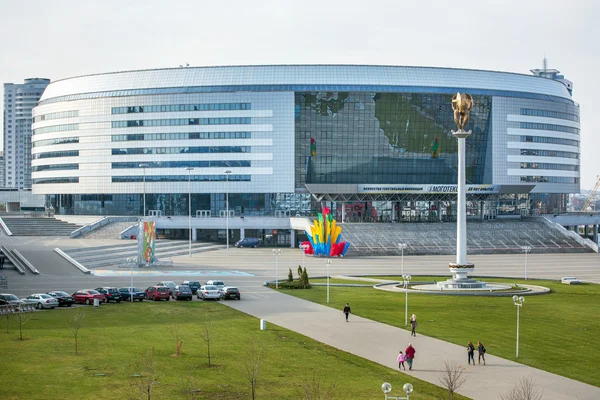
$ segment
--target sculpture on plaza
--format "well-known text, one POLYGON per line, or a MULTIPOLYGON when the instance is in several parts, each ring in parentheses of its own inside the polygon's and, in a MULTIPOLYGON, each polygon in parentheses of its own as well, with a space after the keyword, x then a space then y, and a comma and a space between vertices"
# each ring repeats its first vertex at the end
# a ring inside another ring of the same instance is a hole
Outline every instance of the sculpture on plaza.
POLYGON ((453 96, 452 101, 452 108, 454 112, 454 120, 457 126, 459 132, 462 132, 469 121, 470 113, 473 104, 473 100, 471 95, 463 93, 464 94, 458 93, 453 96))
POLYGON ((310 231, 305 231, 308 241, 301 243, 301 248, 304 248, 305 254, 312 254, 321 256, 327 256, 331 257, 344 256, 350 245, 350 243, 344 241, 341 234, 342 228, 337 225, 337 221, 331 216, 329 208, 324 207, 323 212, 318 214, 318 219, 313 221, 313 226, 310 227, 310 231))

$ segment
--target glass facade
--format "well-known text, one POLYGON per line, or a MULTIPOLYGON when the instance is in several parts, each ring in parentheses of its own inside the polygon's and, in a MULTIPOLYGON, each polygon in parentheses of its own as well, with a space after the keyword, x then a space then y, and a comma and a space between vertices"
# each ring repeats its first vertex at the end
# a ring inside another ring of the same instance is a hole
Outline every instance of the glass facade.
MULTIPOLYGON (((451 105, 451 95, 441 94, 405 93, 319 92, 300 92, 295 94, 295 147, 296 187, 302 187, 305 183, 336 184, 397 184, 451 184, 457 181, 457 143, 451 132, 455 127, 451 105)), ((467 141, 466 178, 468 184, 482 184, 485 168, 491 168, 490 161, 485 157, 491 128, 491 96, 474 96, 474 106, 467 129, 474 131, 467 141)))

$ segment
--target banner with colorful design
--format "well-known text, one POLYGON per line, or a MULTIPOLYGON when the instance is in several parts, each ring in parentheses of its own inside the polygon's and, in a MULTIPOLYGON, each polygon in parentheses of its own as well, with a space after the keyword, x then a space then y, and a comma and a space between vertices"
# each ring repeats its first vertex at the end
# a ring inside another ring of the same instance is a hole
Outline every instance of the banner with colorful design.
POLYGON ((344 241, 341 234, 342 228, 337 225, 337 221, 331 216, 329 208, 324 207, 322 213, 318 214, 318 219, 313 221, 313 226, 310 227, 310 232, 306 231, 305 232, 309 241, 301 243, 304 247, 305 254, 323 255, 331 257, 344 256, 350 245, 350 243, 344 241))
POLYGON ((138 244, 138 254, 139 264, 142 265, 144 264, 150 266, 155 260, 155 239, 156 235, 155 222, 153 221, 144 221, 140 223, 139 227, 138 244))

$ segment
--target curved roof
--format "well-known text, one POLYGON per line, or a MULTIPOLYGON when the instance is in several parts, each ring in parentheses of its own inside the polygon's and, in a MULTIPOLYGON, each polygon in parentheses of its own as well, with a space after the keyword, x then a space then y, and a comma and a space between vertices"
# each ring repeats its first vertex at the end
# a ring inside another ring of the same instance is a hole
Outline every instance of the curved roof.
POLYGON ((569 92, 563 83, 551 79, 522 74, 491 71, 431 67, 346 65, 266 65, 262 66, 238 66, 192 67, 130 71, 81 76, 56 81, 47 86, 40 103, 53 98, 79 94, 142 89, 174 88, 185 87, 225 87, 270 86, 285 85, 287 90, 294 90, 293 86, 394 86, 432 88, 448 88, 475 89, 508 92, 532 93, 563 98, 571 100, 569 92))

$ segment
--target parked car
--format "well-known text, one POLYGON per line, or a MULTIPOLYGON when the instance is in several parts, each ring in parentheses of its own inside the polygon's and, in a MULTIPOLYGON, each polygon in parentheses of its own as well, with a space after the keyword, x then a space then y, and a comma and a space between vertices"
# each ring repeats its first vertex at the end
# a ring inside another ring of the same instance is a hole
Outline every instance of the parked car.
POLYGON ((196 281, 190 281, 186 280, 181 284, 189 286, 192 291, 193 294, 196 294, 198 290, 201 286, 200 282, 196 281))
POLYGON ((229 299, 234 299, 241 300, 241 294, 237 287, 226 286, 221 289, 221 293, 220 295, 222 300, 229 299))
POLYGON ((177 285, 175 282, 171 281, 160 281, 157 286, 161 286, 168 287, 169 289, 169 293, 171 296, 173 291, 177 285))
POLYGON ((203 285, 197 293, 197 298, 204 300, 209 299, 221 300, 220 299, 220 291, 218 287, 217 286, 209 285, 203 285))
POLYGON ((250 238, 245 238, 240 240, 235 243, 235 247, 239 248, 246 247, 250 247, 255 248, 259 246, 260 242, 258 238, 252 238, 248 237, 250 238))
POLYGON ((6 306, 7 305, 17 305, 25 303, 15 295, 13 294, 2 293, 4 294, 0 294, 0 300, 4 302, 6 306))
POLYGON ((145 292, 146 296, 146 298, 151 300, 156 301, 164 299, 167 301, 171 300, 170 299, 170 295, 168 287, 164 286, 152 286, 147 288, 145 292))
POLYGON ((126 301, 130 301, 130 300, 133 295, 133 300, 136 301, 136 300, 142 302, 146 297, 146 293, 139 288, 134 287, 132 288, 128 287, 118 288, 121 298, 121 300, 126 301))
POLYGON ((89 305, 93 304, 94 299, 98 299, 102 303, 106 303, 106 297, 101 293, 93 289, 86 289, 80 290, 75 292, 72 296, 75 303, 83 303, 89 305))
POLYGON ((116 301, 114 302, 120 303, 121 301, 121 295, 117 288, 113 287, 102 287, 100 288, 96 288, 95 290, 105 295, 107 303, 111 301, 116 301))
POLYGON ((181 299, 188 300, 192 300, 193 295, 192 291, 190 287, 186 285, 177 285, 173 291, 172 296, 175 300, 179 300, 181 299))
POLYGON ((59 307, 60 306, 65 306, 70 307, 74 302, 74 300, 72 296, 67 293, 63 291, 51 291, 46 293, 57 299, 59 307))
POLYGON ((216 286, 220 291, 224 286, 225 288, 225 285, 223 281, 215 280, 208 280, 205 285, 216 286))
POLYGON ((26 303, 35 305, 37 309, 49 308, 53 309, 59 305, 58 300, 49 294, 42 293, 40 294, 33 294, 28 297, 21 299, 26 303))

